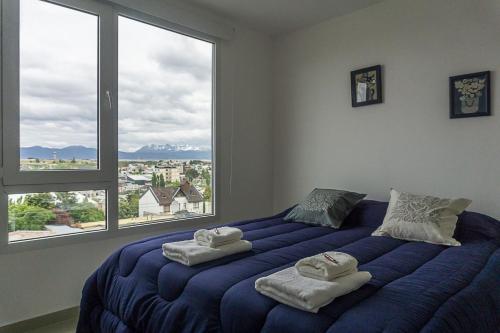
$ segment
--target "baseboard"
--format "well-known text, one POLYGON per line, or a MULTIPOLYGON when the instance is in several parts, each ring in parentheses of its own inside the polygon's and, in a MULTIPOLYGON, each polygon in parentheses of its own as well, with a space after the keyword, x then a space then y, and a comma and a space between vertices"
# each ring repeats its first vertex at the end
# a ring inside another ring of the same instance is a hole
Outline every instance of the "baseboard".
POLYGON ((30 319, 0 327, 0 333, 19 333, 24 332, 59 322, 61 322, 78 316, 79 310, 79 306, 59 311, 30 319))

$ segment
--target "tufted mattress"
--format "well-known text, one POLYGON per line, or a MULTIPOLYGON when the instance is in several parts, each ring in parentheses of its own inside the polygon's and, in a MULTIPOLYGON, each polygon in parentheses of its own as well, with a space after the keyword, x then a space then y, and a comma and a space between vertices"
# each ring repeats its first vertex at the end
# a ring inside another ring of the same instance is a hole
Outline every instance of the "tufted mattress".
POLYGON ((82 297, 78 332, 274 332, 298 333, 309 332, 441 332, 500 332, 500 221, 477 213, 464 212, 460 217, 455 236, 463 245, 459 247, 448 247, 419 242, 410 242, 384 237, 371 237, 371 232, 382 222, 388 203, 368 201, 361 202, 350 215, 340 230, 282 221, 286 212, 269 218, 233 223, 244 231, 244 238, 253 242, 253 251, 190 267, 170 261, 162 256, 161 244, 193 238, 193 231, 167 234, 126 245, 108 258, 86 282, 82 297), (360 264, 360 270, 370 271, 374 278, 361 289, 335 300, 316 314, 301 311, 281 304, 256 292, 254 286, 255 279, 291 266, 299 259, 328 250, 343 251, 356 257, 360 264))

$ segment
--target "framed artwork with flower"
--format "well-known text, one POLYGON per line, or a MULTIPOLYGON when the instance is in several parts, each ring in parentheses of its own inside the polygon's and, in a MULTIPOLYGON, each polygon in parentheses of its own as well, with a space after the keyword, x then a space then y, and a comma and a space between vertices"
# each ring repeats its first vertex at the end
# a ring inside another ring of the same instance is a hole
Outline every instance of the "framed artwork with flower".
POLYGON ((382 103, 382 90, 381 65, 365 68, 354 71, 351 72, 351 89, 352 107, 356 107, 374 104, 382 103))
POLYGON ((450 118, 459 118, 483 116, 491 116, 490 76, 490 71, 484 71, 486 72, 481 72, 463 75, 455 76, 449 78, 450 92, 450 118))

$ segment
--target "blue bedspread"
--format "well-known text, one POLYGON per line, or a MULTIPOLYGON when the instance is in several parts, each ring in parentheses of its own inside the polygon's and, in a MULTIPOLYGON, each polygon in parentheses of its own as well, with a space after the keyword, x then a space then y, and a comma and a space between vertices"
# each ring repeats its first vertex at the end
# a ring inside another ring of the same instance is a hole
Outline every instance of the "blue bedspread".
POLYGON ((193 238, 193 231, 163 235, 127 245, 108 258, 104 263, 87 281, 83 291, 78 332, 268 332, 277 333, 330 332, 441 332, 497 332, 500 324, 500 222, 481 214, 465 212, 461 215, 455 235, 464 245, 457 247, 448 247, 419 242, 409 242, 383 237, 371 237, 371 233, 383 220, 388 204, 374 201, 363 201, 351 214, 341 230, 282 221, 286 212, 270 218, 233 223, 244 231, 244 238, 253 242, 253 251, 190 267, 170 261, 163 257, 161 247, 163 243, 193 238), (370 271, 374 278, 361 289, 339 298, 315 314, 302 311, 281 304, 256 292, 253 285, 256 279, 293 265, 298 259, 328 250, 337 250, 351 254, 360 262, 360 270, 370 271))

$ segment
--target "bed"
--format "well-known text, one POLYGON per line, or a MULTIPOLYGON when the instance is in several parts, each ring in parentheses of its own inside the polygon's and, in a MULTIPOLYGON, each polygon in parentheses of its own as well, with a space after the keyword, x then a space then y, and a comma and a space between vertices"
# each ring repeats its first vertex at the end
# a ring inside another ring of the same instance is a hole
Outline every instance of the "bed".
POLYGON ((388 203, 365 200, 356 207, 339 230, 283 221, 287 211, 269 218, 232 223, 244 231, 244 238, 253 242, 253 251, 190 267, 170 261, 162 256, 161 244, 192 238, 193 231, 167 234, 126 245, 109 257, 87 281, 84 287, 77 332, 235 332, 239 333, 254 332, 330 332, 468 332, 495 333, 500 331, 500 222, 484 215, 468 212, 461 214, 455 236, 463 245, 459 247, 450 247, 419 242, 410 242, 384 237, 372 237, 371 232, 382 222, 388 203), (369 271, 373 276, 372 280, 360 289, 335 300, 316 314, 301 311, 279 303, 256 292, 253 285, 256 279, 293 265, 298 259, 321 252, 333 249, 351 254, 360 262, 360 270, 369 271))

